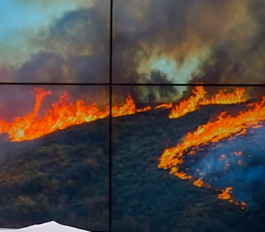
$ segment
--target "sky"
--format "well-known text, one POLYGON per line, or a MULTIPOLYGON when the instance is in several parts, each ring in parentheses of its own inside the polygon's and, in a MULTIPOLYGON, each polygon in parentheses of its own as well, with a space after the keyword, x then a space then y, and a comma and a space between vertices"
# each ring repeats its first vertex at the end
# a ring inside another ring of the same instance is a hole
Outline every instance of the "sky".
POLYGON ((108 72, 109 44, 109 0, 0 0, 0 81, 17 82, 94 82, 106 82, 109 78, 108 72))
POLYGON ((89 7, 93 5, 93 0, 21 0, 0 0, 0 49, 1 53, 0 58, 0 63, 22 64, 32 53, 40 49, 30 44, 30 38, 37 34, 41 30, 45 30, 55 20, 60 18, 67 12, 76 10, 81 7, 89 7))
MULTIPOLYGON (((265 55, 264 28, 263 23, 265 19, 265 1, 261 0, 254 1, 248 0, 194 0, 190 1, 180 0, 114 0, 113 35, 113 60, 112 65, 113 75, 113 82, 122 83, 141 83, 146 82, 183 84, 194 83, 234 84, 241 83, 255 84, 264 83, 263 74, 265 70, 264 59, 265 55)), ((28 81, 45 82, 80 82, 107 83, 109 79, 109 22, 109 0, 0 0, 0 81, 6 81, 15 80, 24 82, 28 81)), ((126 94, 129 89, 123 89, 126 94)))

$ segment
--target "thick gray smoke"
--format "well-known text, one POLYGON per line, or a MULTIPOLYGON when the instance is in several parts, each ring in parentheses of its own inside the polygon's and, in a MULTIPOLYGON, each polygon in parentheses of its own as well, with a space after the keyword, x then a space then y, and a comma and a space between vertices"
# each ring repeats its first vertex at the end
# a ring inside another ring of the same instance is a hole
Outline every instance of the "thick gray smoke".
POLYGON ((201 81, 208 83, 233 83, 237 84, 244 83, 263 83, 264 65, 260 61, 264 59, 264 36, 265 2, 261 0, 254 1, 246 0, 219 1, 197 0, 167 0, 163 1, 157 0, 139 0, 131 1, 115 0, 115 11, 114 64, 114 79, 119 82, 128 81, 141 82, 141 73, 148 73, 152 70, 157 69, 164 72, 172 83, 187 83, 201 81))
MULTIPOLYGON (((155 83, 159 84, 184 83, 195 83, 199 82, 221 84, 264 83, 263 75, 265 67, 263 63, 265 47, 264 36, 265 4, 264 0, 217 0, 213 1, 203 0, 136 0, 130 1, 114 0, 113 64, 113 82, 120 83, 155 83)), ((0 64, 0 75, 2 81, 41 82, 76 82, 103 83, 108 82, 109 78, 110 3, 104 0, 96 0, 93 6, 86 7, 85 1, 79 9, 67 12, 59 18, 50 23, 49 27, 32 35, 29 41, 34 47, 42 48, 19 66, 0 64)), ((124 100, 124 92, 129 92, 142 102, 148 102, 150 98, 157 102, 179 99, 187 88, 178 89, 172 88, 167 92, 161 87, 128 87, 122 86, 114 93, 124 100)), ((252 92, 252 96, 260 96, 263 92, 252 92)))
POLYGON ((109 17, 110 13, 109 8, 109 3, 103 0, 97 0, 92 8, 84 6, 75 10, 64 13, 61 17, 54 20, 50 23, 48 27, 40 28, 31 35, 19 34, 27 40, 31 48, 37 48, 37 52, 31 54, 30 58, 20 65, 0 64, 1 81, 30 82, 43 82, 54 83, 58 82, 77 83, 107 83, 109 79, 109 17))
MULTIPOLYGON (((18 65, 14 65, 8 62, 0 63, 0 81, 17 82, 37 82, 56 83, 60 82, 67 83, 104 83, 109 81, 109 17, 110 13, 109 8, 110 4, 104 0, 97 0, 91 8, 91 1, 84 0, 82 4, 80 0, 79 8, 66 12, 50 21, 49 25, 42 28, 38 28, 32 33, 25 33, 23 28, 18 28, 16 32, 27 41, 32 52, 36 47, 37 51, 31 53, 30 57, 18 65)), ((33 110, 35 102, 35 98, 30 92, 36 87, 40 87, 46 90, 51 90, 53 94, 46 96, 43 100, 43 109, 51 106, 52 103, 56 102, 65 90, 73 97, 73 101, 79 98, 83 99, 89 105, 95 100, 102 106, 109 103, 107 96, 109 87, 105 86, 96 86, 92 87, 80 86, 20 86, 2 86, 0 88, 0 103, 1 117, 11 121, 15 116, 22 116, 27 114, 33 110)), ((41 1, 34 1, 35 7, 40 7, 40 10, 45 10, 46 5, 41 1)), ((55 7, 60 5, 61 0, 57 0, 52 3, 55 7)), ((22 4, 30 4, 30 0, 23 0, 22 4)), ((4 43, 0 48, 2 52, 4 43)), ((15 52, 10 49, 10 53, 15 52)))

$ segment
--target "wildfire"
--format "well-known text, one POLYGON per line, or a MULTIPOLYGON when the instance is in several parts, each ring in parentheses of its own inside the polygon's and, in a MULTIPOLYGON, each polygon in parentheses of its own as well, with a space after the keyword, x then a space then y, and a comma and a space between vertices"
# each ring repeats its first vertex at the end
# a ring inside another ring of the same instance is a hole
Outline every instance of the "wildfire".
MULTIPOLYGON (((91 105, 86 105, 84 101, 79 99, 75 102, 71 102, 71 96, 66 92, 60 97, 59 101, 53 104, 42 117, 38 114, 44 97, 48 95, 52 95, 52 91, 46 91, 40 88, 35 88, 32 92, 35 97, 35 106, 32 112, 22 117, 16 117, 11 123, 4 120, 0 120, 0 134, 6 133, 11 141, 19 142, 22 141, 35 139, 58 130, 61 130, 73 125, 77 125, 86 122, 90 122, 110 116, 110 107, 106 106, 104 110, 101 110, 94 101, 91 105)), ((134 101, 128 93, 125 104, 112 106, 111 112, 113 117, 118 117, 152 110, 152 106, 147 106, 143 108, 137 109, 134 101)), ((168 108, 172 107, 172 103, 167 103, 156 106, 156 109, 168 108)))
POLYGON ((232 187, 227 187, 226 189, 221 192, 223 193, 218 194, 218 198, 224 200, 228 201, 229 202, 233 203, 240 206, 242 208, 240 209, 245 209, 246 205, 244 202, 238 202, 234 200, 230 194, 231 190, 232 192, 232 187))
MULTIPOLYGON (((36 100, 34 108, 32 112, 22 117, 16 117, 11 123, 4 120, 0 121, 0 134, 7 133, 10 140, 18 142, 26 140, 32 140, 73 125, 77 125, 86 122, 90 122, 110 116, 110 111, 113 118, 117 117, 149 111, 153 109, 167 109, 172 108, 173 103, 164 103, 154 107, 148 106, 138 109, 132 97, 128 94, 125 104, 121 105, 113 105, 111 109, 108 105, 102 111, 94 101, 91 105, 87 105, 84 101, 79 99, 73 102, 70 95, 66 92, 48 109, 44 115, 39 115, 40 108, 44 97, 53 93, 50 91, 46 91, 40 88, 35 88, 33 92, 36 100)), ((203 178, 196 179, 187 172, 179 170, 184 158, 184 153, 191 156, 196 154, 199 147, 220 141, 226 138, 229 140, 233 139, 236 135, 240 135, 245 134, 248 127, 257 128, 261 126, 259 122, 265 120, 265 96, 262 101, 258 103, 248 104, 248 110, 235 117, 228 115, 224 112, 219 115, 217 120, 198 127, 196 131, 187 134, 176 147, 166 149, 160 159, 159 167, 165 169, 169 168, 171 173, 182 179, 192 179, 195 186, 208 188, 212 187, 208 183, 204 182, 203 178), (188 152, 186 151, 190 148, 193 148, 188 152)), ((193 95, 187 100, 181 102, 173 108, 169 117, 174 118, 182 116, 189 112, 194 111, 201 105, 216 104, 233 104, 246 101, 244 96, 245 90, 241 88, 236 88, 232 93, 228 93, 223 89, 209 99, 205 98, 206 92, 202 86, 197 86, 193 91, 193 95)), ((245 207, 245 203, 234 200, 230 194, 233 188, 227 187, 217 197, 236 204, 243 208, 245 207)), ((242 156, 242 151, 235 151, 234 156, 242 156)), ((238 165, 243 165, 242 160, 238 160, 238 165)), ((219 158, 226 159, 225 153, 219 158)), ((229 163, 225 166, 229 168, 229 163)), ((200 170, 196 170, 200 173, 200 170)))
POLYGON ((210 185, 209 185, 202 180, 202 178, 200 178, 198 179, 192 183, 195 185, 193 186, 202 187, 210 188, 210 185))
POLYGON ((51 91, 45 91, 39 88, 35 88, 33 92, 35 96, 36 100, 35 106, 33 112, 26 115, 22 117, 16 117, 13 122, 0 121, 0 129, 1 133, 7 133, 11 141, 19 141, 30 140, 38 138, 42 136, 53 132, 57 130, 61 130, 73 125, 77 125, 85 122, 89 122, 97 120, 108 116, 108 111, 106 106, 105 111, 100 111, 95 102, 91 105, 86 105, 84 101, 78 100, 73 104, 70 100, 70 96, 65 92, 60 98, 58 102, 54 103, 50 109, 42 117, 38 116, 39 111, 43 98, 47 95, 52 95, 51 91))
POLYGON ((122 106, 116 105, 112 107, 112 116, 114 117, 118 117, 127 115, 131 115, 137 113, 149 111, 153 109, 165 109, 172 108, 173 103, 166 103, 160 104, 152 108, 151 106, 147 106, 143 108, 137 109, 134 101, 130 94, 128 94, 126 99, 126 103, 123 105, 122 106))
POLYGON ((232 189, 232 187, 227 187, 222 193, 218 194, 218 198, 230 201, 231 199, 232 201, 232 198, 230 194, 230 192, 232 189))
MULTIPOLYGON (((60 98, 58 102, 54 103, 44 116, 39 116, 39 110, 44 97, 52 94, 51 91, 45 91, 40 88, 35 88, 33 92, 35 96, 36 100, 34 111, 22 117, 16 117, 13 122, 0 121, 0 133, 7 133, 11 141, 15 141, 32 140, 55 131, 64 129, 69 126, 76 125, 86 122, 90 122, 110 116, 110 109, 107 105, 104 110, 100 110, 95 101, 92 105, 86 105, 84 101, 79 99, 75 103, 71 102, 69 94, 65 92, 60 98)), ((202 86, 198 86, 193 91, 195 96, 191 96, 188 100, 182 102, 172 110, 170 117, 178 117, 197 109, 199 105, 218 103, 222 104, 240 102, 246 100, 243 98, 244 90, 238 88, 232 93, 225 93, 225 91, 221 91, 210 99, 204 97, 206 93, 202 86)), ((118 117, 143 112, 149 111, 153 109, 167 109, 172 108, 173 103, 166 103, 160 104, 154 107, 148 106, 138 109, 132 97, 128 94, 125 104, 121 105, 113 105, 111 111, 112 117, 118 117)), ((180 175, 184 178, 184 174, 180 175)))
POLYGON ((232 104, 239 103, 247 101, 246 100, 244 96, 245 92, 245 89, 241 88, 237 88, 231 93, 226 93, 226 91, 224 90, 220 90, 220 92, 216 94, 209 99, 204 98, 201 102, 199 102, 200 105, 219 104, 232 104))
POLYGON ((246 100, 244 96, 245 92, 245 89, 241 88, 236 88, 232 93, 228 93, 227 94, 225 90, 221 90, 216 94, 209 99, 205 98, 206 92, 203 86, 196 86, 194 90, 191 92, 193 92, 193 96, 192 96, 187 100, 185 100, 181 102, 173 108, 170 115, 169 114, 169 118, 177 118, 182 116, 190 112, 192 112, 198 109, 200 105, 221 104, 232 104, 239 103, 247 101, 246 100))
POLYGON ((165 103, 158 105, 154 108, 157 109, 163 109, 172 108, 173 104, 174 103, 165 103))
MULTIPOLYGON (((230 115, 228 115, 224 112, 219 115, 217 120, 213 122, 208 122, 207 124, 199 126, 196 131, 187 133, 179 144, 175 147, 166 149, 162 155, 160 159, 159 167, 165 169, 169 168, 171 169, 170 173, 180 176, 186 178, 192 178, 191 176, 182 171, 181 173, 179 170, 180 166, 183 162, 184 154, 189 148, 193 148, 191 152, 187 152, 187 155, 192 155, 196 154, 196 149, 199 149, 200 146, 203 146, 220 141, 226 138, 232 140, 236 136, 241 135, 246 133, 248 128, 257 128, 261 127, 260 122, 265 120, 265 97, 263 97, 262 101, 257 103, 248 104, 248 108, 245 112, 240 112, 238 116, 233 117, 230 115)), ((224 199, 232 199, 227 195, 231 189, 227 189, 218 197, 224 199)), ((205 186, 202 179, 193 182, 197 187, 205 186)), ((243 152, 235 152, 235 156, 240 156, 243 152)), ((245 203, 237 203, 242 205, 245 203)), ((229 200, 231 202, 233 201, 229 200)))
POLYGON ((127 115, 135 114, 136 112, 136 106, 134 101, 130 95, 128 94, 127 98, 126 99, 126 103, 122 106, 117 106, 117 105, 112 107, 112 115, 113 117, 117 117, 127 115))

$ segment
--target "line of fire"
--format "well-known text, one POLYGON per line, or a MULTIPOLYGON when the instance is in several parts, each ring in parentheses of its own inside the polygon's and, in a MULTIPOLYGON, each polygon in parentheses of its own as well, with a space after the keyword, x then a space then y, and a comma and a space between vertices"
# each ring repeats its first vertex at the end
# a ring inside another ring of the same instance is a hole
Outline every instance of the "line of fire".
MULTIPOLYGON (((13 121, 7 121, 2 119, 0 122, 0 132, 8 137, 4 139, 14 142, 33 140, 54 132, 72 126, 104 119, 111 115, 114 118, 144 113, 151 111, 158 111, 167 110, 169 120, 176 120, 198 110, 203 107, 213 105, 228 105, 239 106, 240 111, 231 113, 224 111, 217 113, 211 117, 209 121, 184 135, 175 146, 166 148, 160 158, 158 168, 169 169, 170 173, 183 180, 191 181, 195 186, 199 187, 210 188, 217 192, 217 197, 223 200, 233 203, 246 210, 248 203, 251 204, 251 194, 244 195, 240 194, 240 188, 237 183, 238 179, 232 174, 243 169, 252 168, 256 165, 261 166, 257 161, 257 157, 248 151, 234 145, 229 149, 225 148, 230 144, 238 144, 240 140, 251 143, 254 137, 258 137, 262 133, 265 116, 265 96, 259 101, 249 100, 245 89, 241 87, 237 87, 230 91, 224 88, 220 89, 217 93, 209 94, 203 86, 197 86, 192 89, 191 95, 187 99, 176 102, 167 102, 137 107, 135 102, 129 92, 124 103, 113 104, 111 110, 109 104, 102 107, 99 106, 95 100, 92 104, 86 104, 84 100, 80 99, 74 100, 68 92, 64 91, 57 101, 52 103, 52 105, 41 114, 39 112, 43 101, 47 96, 51 96, 54 92, 45 90, 39 87, 32 90, 31 93, 35 98, 35 105, 31 112, 21 117, 15 117, 13 121), (225 175, 227 179, 222 181, 225 175)), ((263 151, 264 147, 259 147, 263 151)))

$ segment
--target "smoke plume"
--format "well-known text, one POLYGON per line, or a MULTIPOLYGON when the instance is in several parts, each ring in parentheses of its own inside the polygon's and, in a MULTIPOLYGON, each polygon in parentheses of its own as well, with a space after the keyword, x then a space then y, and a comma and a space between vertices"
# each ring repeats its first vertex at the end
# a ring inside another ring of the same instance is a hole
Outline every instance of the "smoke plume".
MULTIPOLYGON (((8 62, 0 64, 1 81, 16 82, 43 82, 54 83, 58 82, 75 83, 106 83, 109 79, 109 17, 110 13, 109 8, 109 3, 103 0, 97 0, 92 7, 90 1, 84 1, 80 3, 80 7, 75 10, 66 12, 61 16, 51 21, 47 27, 43 27, 32 29, 20 29, 15 32, 27 41, 27 45, 32 51, 36 50, 36 52, 32 52, 30 57, 21 64, 14 65, 8 62)), ((55 7, 60 1, 55 1, 54 3, 55 7)), ((25 4, 29 4, 28 0, 24 0, 25 4)), ((18 35, 14 34, 13 39, 18 35)))
MULTIPOLYGON (((265 2, 261 0, 256 1, 244 0, 219 0, 215 1, 201 0, 176 1, 172 0, 162 1, 158 0, 139 0, 131 1, 115 0, 115 11, 114 26, 115 30, 114 39, 114 81, 119 82, 132 82, 136 83, 143 82, 142 75, 148 75, 150 80, 152 71, 157 70, 164 72, 171 83, 192 83, 199 82, 219 84, 242 84, 254 84, 264 83, 264 65, 262 61, 264 57, 264 36, 265 2)), ((153 82, 158 83, 155 79, 153 82)))
MULTIPOLYGON (((118 83, 186 84, 199 82, 215 84, 260 84, 264 83, 263 77, 264 69, 265 44, 264 40, 265 2, 261 0, 254 1, 248 0, 217 0, 213 1, 205 0, 136 0, 132 1, 114 0, 113 39, 113 51, 112 74, 113 82, 118 83)), ((29 59, 18 65, 13 65, 6 63, 0 63, 0 75, 2 81, 34 82, 101 83, 108 83, 109 79, 110 7, 109 1, 101 0, 96 1, 83 1, 78 9, 67 12, 51 21, 48 27, 40 28, 36 31, 21 30, 20 35, 31 47, 33 51, 29 59)), ((150 98, 157 102, 179 99, 188 87, 184 87, 180 90, 173 87, 168 91, 160 87, 128 87, 123 86, 116 90, 115 94, 123 97, 125 92, 129 92, 142 102, 148 102, 150 98)), ((263 92, 255 93, 251 91, 251 96, 260 96, 263 92)))

